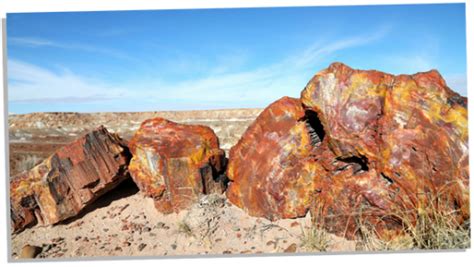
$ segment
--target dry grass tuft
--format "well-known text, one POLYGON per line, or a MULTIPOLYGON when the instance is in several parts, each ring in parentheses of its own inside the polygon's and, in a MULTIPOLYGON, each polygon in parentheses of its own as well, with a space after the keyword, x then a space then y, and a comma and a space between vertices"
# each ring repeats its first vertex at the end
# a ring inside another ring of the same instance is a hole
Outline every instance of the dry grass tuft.
POLYGON ((386 240, 380 239, 376 231, 372 225, 366 222, 362 222, 361 217, 358 217, 357 224, 359 237, 356 241, 356 249, 364 251, 383 251, 404 250, 413 248, 413 243, 411 237, 407 235, 403 235, 399 237, 390 240, 386 240))
POLYGON ((314 224, 307 230, 302 229, 302 234, 300 238, 301 240, 301 245, 299 245, 309 251, 316 251, 323 252, 327 251, 331 243, 330 235, 323 229, 315 224, 314 224))
POLYGON ((429 212, 419 212, 416 225, 410 225, 407 228, 407 232, 413 239, 414 247, 421 249, 464 249, 470 247, 470 225, 469 220, 461 224, 455 217, 454 213, 442 212, 437 210, 429 212))
POLYGON ((327 231, 324 229, 324 225, 323 210, 322 206, 314 202, 314 207, 315 207, 312 211, 312 223, 310 228, 306 230, 303 228, 301 228, 302 232, 300 239, 302 244, 300 246, 304 248, 308 251, 316 251, 323 252, 328 251, 331 244, 331 238, 327 231))
POLYGON ((360 235, 358 242, 358 248, 362 250, 372 251, 410 249, 424 249, 428 250, 451 249, 465 249, 470 247, 470 219, 460 223, 460 211, 452 208, 443 196, 439 195, 427 201, 428 204, 420 207, 416 210, 400 210, 391 215, 399 220, 403 225, 403 230, 405 234, 388 241, 380 239, 379 236, 370 224, 362 222, 361 218, 358 221, 358 231, 360 235))
POLYGON ((193 232, 189 224, 187 223, 183 220, 178 223, 178 232, 184 234, 189 237, 193 235, 193 232))

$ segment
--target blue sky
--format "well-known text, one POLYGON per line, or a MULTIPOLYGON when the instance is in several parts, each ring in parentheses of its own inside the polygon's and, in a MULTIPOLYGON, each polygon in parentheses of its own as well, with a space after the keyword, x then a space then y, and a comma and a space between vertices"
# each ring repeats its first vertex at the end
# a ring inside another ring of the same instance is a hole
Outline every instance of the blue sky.
POLYGON ((332 7, 225 9, 192 10, 130 11, 49 13, 20 13, 7 15, 8 97, 9 113, 21 113, 55 111, 75 111, 79 112, 178 110, 262 107, 285 95, 297 97, 311 77, 334 61, 343 62, 354 68, 380 70, 396 74, 410 73, 438 69, 451 88, 466 97, 466 59, 465 4, 440 4, 435 5, 405 5, 332 7))

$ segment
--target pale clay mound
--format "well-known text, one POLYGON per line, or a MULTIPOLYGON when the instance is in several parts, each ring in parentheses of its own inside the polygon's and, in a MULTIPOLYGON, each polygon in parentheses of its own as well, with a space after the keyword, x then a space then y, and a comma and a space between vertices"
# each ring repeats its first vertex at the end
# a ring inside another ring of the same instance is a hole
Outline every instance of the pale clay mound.
MULTIPOLYGON (((41 252, 36 258, 58 258, 112 256, 151 256, 217 254, 244 254, 298 252, 309 252, 303 244, 303 236, 310 232, 311 219, 309 214, 304 218, 271 222, 265 219, 252 217, 228 202, 223 195, 213 195, 205 196, 191 208, 178 214, 163 215, 156 210, 151 199, 143 197, 130 179, 101 198, 78 217, 58 225, 46 227, 36 226, 12 236, 12 258, 17 259, 21 253, 22 248, 27 244, 41 247, 41 252)), ((235 144, 246 129, 262 110, 256 109, 173 112, 117 113, 98 113, 90 114, 68 113, 41 113, 9 116, 10 160, 12 174, 28 168, 47 156, 64 143, 70 142, 82 134, 101 125, 118 134, 126 140, 130 138, 143 120, 159 116, 182 123, 209 125, 216 133, 220 140, 221 147, 227 151, 235 144)), ((328 251, 355 251, 356 242, 328 234, 328 251)))
POLYGON ((261 109, 237 109, 233 110, 187 111, 112 113, 36 113, 17 115, 9 115, 10 171, 10 175, 14 175, 26 169, 33 167, 35 163, 45 158, 62 145, 70 142, 82 135, 102 125, 106 127, 110 132, 114 132, 124 139, 129 140, 144 120, 156 117, 162 117, 180 123, 205 125, 211 127, 219 138, 221 148, 227 152, 236 143, 247 128, 251 124, 261 111, 261 109))
POLYGON ((110 131, 115 132, 125 139, 129 139, 144 120, 156 117, 160 117, 180 123, 207 125, 212 128, 221 141, 221 145, 227 145, 227 142, 233 142, 241 136, 247 127, 258 115, 262 109, 236 109, 231 110, 191 111, 145 112, 121 113, 35 113, 19 115, 9 115, 9 133, 10 141, 17 142, 27 142, 33 139, 43 139, 49 137, 59 137, 67 140, 74 139, 76 136, 102 125, 103 125, 110 131))

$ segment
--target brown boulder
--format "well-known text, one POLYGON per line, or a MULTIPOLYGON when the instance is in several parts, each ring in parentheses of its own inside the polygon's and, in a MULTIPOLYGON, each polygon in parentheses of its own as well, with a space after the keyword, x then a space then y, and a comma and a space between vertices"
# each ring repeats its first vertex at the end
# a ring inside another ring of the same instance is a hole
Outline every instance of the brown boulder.
POLYGON ((292 105, 282 105, 278 112, 273 111, 278 101, 267 108, 247 131, 237 145, 231 150, 228 175, 231 182, 228 192, 229 199, 238 206, 248 210, 251 214, 272 219, 300 216, 310 207, 314 218, 323 223, 328 230, 352 238, 356 235, 361 222, 370 223, 382 238, 398 233, 405 222, 415 223, 419 214, 434 210, 444 212, 455 211, 455 215, 460 221, 469 218, 467 100, 449 89, 437 71, 396 76, 376 71, 354 70, 340 63, 335 63, 313 77, 301 94, 301 107, 296 99, 292 105), (306 130, 294 131, 302 121, 307 121, 306 130), (307 137, 313 140, 310 145, 300 146, 307 137), (302 212, 293 212, 296 206, 302 212), (290 182, 299 179, 305 182, 290 182))
POLYGON ((161 118, 155 118, 144 121, 129 143, 130 149, 133 155, 129 168, 133 179, 143 193, 147 196, 153 198, 157 209, 164 213, 178 212, 189 207, 193 203, 203 194, 216 193, 222 193, 225 189, 224 180, 221 175, 225 169, 226 160, 224 151, 220 149, 218 139, 212 129, 207 126, 178 124, 161 118))
POLYGON ((29 171, 25 171, 13 177, 10 182, 11 221, 14 231, 18 231, 38 222, 44 225, 51 225, 76 215, 86 206, 128 177, 127 165, 130 159, 130 155, 126 147, 118 136, 110 133, 103 126, 79 138, 75 141, 58 149, 55 153, 29 171))
POLYGON ((351 175, 328 173, 332 180, 322 179, 320 185, 327 193, 316 196, 315 202, 318 203, 319 211, 324 218, 337 217, 344 217, 341 223, 333 219, 326 219, 325 223, 334 227, 336 232, 346 232, 351 236, 357 229, 357 220, 361 219, 373 225, 382 236, 396 232, 402 222, 414 224, 420 214, 435 212, 448 213, 453 210, 460 221, 469 218, 469 191, 467 107, 467 99, 449 89, 440 74, 436 71, 396 76, 376 71, 354 70, 340 63, 336 63, 314 76, 300 95, 305 108, 317 112, 327 134, 327 144, 336 159, 359 164, 362 169, 351 175))

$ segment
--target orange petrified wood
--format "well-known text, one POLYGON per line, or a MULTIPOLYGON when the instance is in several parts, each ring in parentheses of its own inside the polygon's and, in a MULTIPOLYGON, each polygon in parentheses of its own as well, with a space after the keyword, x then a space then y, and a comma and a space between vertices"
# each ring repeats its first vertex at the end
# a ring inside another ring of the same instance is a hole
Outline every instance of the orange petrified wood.
POLYGON ((381 237, 388 237, 399 232, 407 221, 416 222, 416 216, 431 209, 454 211, 456 218, 461 221, 469 218, 467 100, 448 88, 437 71, 396 76, 376 71, 355 70, 341 63, 335 63, 314 76, 301 93, 301 100, 284 98, 270 105, 249 128, 237 145, 231 151, 227 173, 231 182, 227 194, 231 202, 253 214, 271 219, 299 217, 311 210, 314 218, 321 222, 330 231, 352 238, 356 235, 361 221, 371 224, 381 237))
POLYGON ((211 128, 204 126, 179 124, 160 118, 154 118, 143 122, 129 144, 133 156, 129 168, 133 179, 143 193, 147 196, 153 198, 157 209, 164 213, 178 212, 188 207, 197 200, 200 195, 216 192, 221 193, 225 190, 224 178, 220 175, 224 172, 226 160, 224 151, 220 149, 217 137, 211 128))
POLYGON ((318 133, 311 129, 300 101, 293 98, 285 97, 272 104, 261 113, 256 120, 247 130, 236 146, 231 148, 227 173, 228 177, 232 181, 227 191, 227 195, 230 201, 247 211, 250 215, 266 217, 270 219, 303 217, 309 209, 311 191, 314 190, 314 177, 318 171, 318 165, 311 164, 314 160, 312 156, 313 151, 320 143, 318 133))
POLYGON ((10 197, 12 226, 14 231, 19 231, 30 225, 37 223, 48 225, 54 224, 76 215, 86 206, 128 177, 127 167, 131 156, 123 142, 117 135, 111 134, 103 126, 81 137, 75 141, 61 148, 48 158, 30 170, 21 173, 12 178, 10 182, 10 197))

